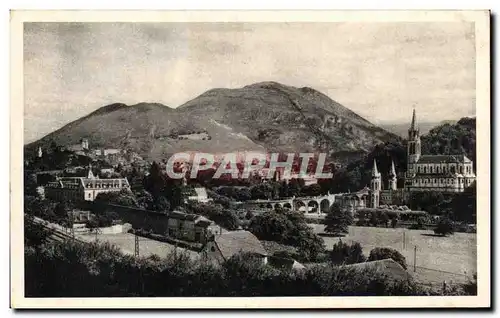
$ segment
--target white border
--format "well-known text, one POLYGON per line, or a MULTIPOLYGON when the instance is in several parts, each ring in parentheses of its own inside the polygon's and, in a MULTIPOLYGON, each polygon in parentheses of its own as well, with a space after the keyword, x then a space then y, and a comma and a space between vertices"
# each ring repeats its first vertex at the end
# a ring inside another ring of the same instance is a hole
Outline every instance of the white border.
POLYGON ((169 11, 17 11, 11 13, 11 168, 10 172, 11 184, 11 306, 18 308, 206 308, 354 308, 423 307, 484 307, 490 305, 490 228, 489 202, 490 198, 489 154, 490 136, 490 99, 489 12, 485 11, 289 11, 169 11), (138 22, 143 21, 209 22, 222 21, 247 22, 314 21, 330 22, 347 21, 380 22, 413 21, 476 21, 476 93, 477 125, 478 228, 478 285, 479 295, 474 297, 304 297, 220 298, 48 298, 42 299, 24 298, 22 208, 22 165, 23 133, 22 122, 23 114, 22 73, 22 21, 83 21, 87 22, 120 21, 138 22))

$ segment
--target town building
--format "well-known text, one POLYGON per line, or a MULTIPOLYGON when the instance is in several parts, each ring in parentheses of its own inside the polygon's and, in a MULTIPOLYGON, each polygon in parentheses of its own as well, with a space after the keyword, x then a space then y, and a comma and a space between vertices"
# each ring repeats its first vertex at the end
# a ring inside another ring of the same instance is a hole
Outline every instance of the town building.
POLYGON ((208 197, 208 193, 204 187, 195 187, 189 194, 188 192, 187 201, 193 201, 201 203, 207 203, 211 201, 212 201, 212 199, 208 197))
POLYGON ((98 194, 109 192, 119 192, 123 190, 130 190, 130 186, 126 178, 100 179, 93 174, 91 166, 89 167, 87 175, 84 177, 58 177, 56 181, 50 182, 45 186, 45 197, 56 200, 66 200, 78 202, 85 201, 94 201, 98 194))
POLYGON ((457 192, 462 192, 476 181, 476 176, 473 170, 473 162, 464 155, 421 155, 421 142, 419 129, 417 125, 416 114, 414 109, 411 125, 408 131, 408 140, 407 153, 408 157, 407 164, 407 169, 405 181, 405 188, 407 192, 420 191, 457 192))
POLYGON ((168 215, 168 236, 183 240, 202 243, 205 243, 211 235, 211 231, 209 231, 209 227, 214 222, 202 216, 194 214, 188 214, 180 212, 173 212, 168 215))

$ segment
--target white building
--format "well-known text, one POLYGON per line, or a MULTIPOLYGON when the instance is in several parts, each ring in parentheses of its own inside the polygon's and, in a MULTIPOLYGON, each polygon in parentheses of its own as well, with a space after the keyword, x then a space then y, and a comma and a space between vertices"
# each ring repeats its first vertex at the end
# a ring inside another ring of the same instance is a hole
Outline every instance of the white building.
POLYGON ((421 143, 419 130, 416 121, 416 115, 414 109, 413 114, 412 122, 408 132, 408 144, 407 148, 408 156, 407 169, 405 183, 405 190, 410 191, 428 191, 451 192, 462 192, 476 181, 476 176, 473 170, 473 162, 464 155, 421 155, 421 143))

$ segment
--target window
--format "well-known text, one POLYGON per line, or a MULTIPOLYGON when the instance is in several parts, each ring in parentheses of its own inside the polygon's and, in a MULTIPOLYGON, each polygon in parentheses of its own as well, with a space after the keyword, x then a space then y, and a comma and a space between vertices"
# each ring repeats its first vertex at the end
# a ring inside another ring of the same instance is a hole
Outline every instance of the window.
POLYGON ((213 245, 211 248, 212 253, 213 252, 215 252, 215 247, 213 245))
POLYGON ((433 174, 433 168, 431 165, 429 169, 431 170, 429 170, 431 174, 432 172, 433 174))
POLYGON ((427 171, 426 167, 424 165, 423 170, 423 172, 426 173, 427 171))
POLYGON ((439 173, 440 173, 440 167, 438 167, 440 166, 436 167, 436 172, 439 173))

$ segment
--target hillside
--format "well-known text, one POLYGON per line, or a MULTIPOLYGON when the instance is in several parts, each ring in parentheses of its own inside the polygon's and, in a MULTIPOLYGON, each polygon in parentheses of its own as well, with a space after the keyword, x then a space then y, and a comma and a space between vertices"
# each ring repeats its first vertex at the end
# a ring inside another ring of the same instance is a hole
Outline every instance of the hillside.
POLYGON ((350 153, 357 155, 369 151, 376 144, 392 140, 400 138, 372 124, 327 96, 311 88, 296 88, 272 82, 263 82, 236 89, 212 89, 175 109, 159 104, 145 103, 129 106, 122 104, 114 104, 103 107, 92 113, 71 123, 35 142, 27 145, 26 149, 35 149, 40 145, 45 148, 53 141, 62 146, 78 143, 81 138, 88 138, 92 147, 119 147, 131 149, 149 159, 159 159, 175 152, 188 151, 220 152, 239 151, 328 152, 343 158, 348 158, 350 153))

